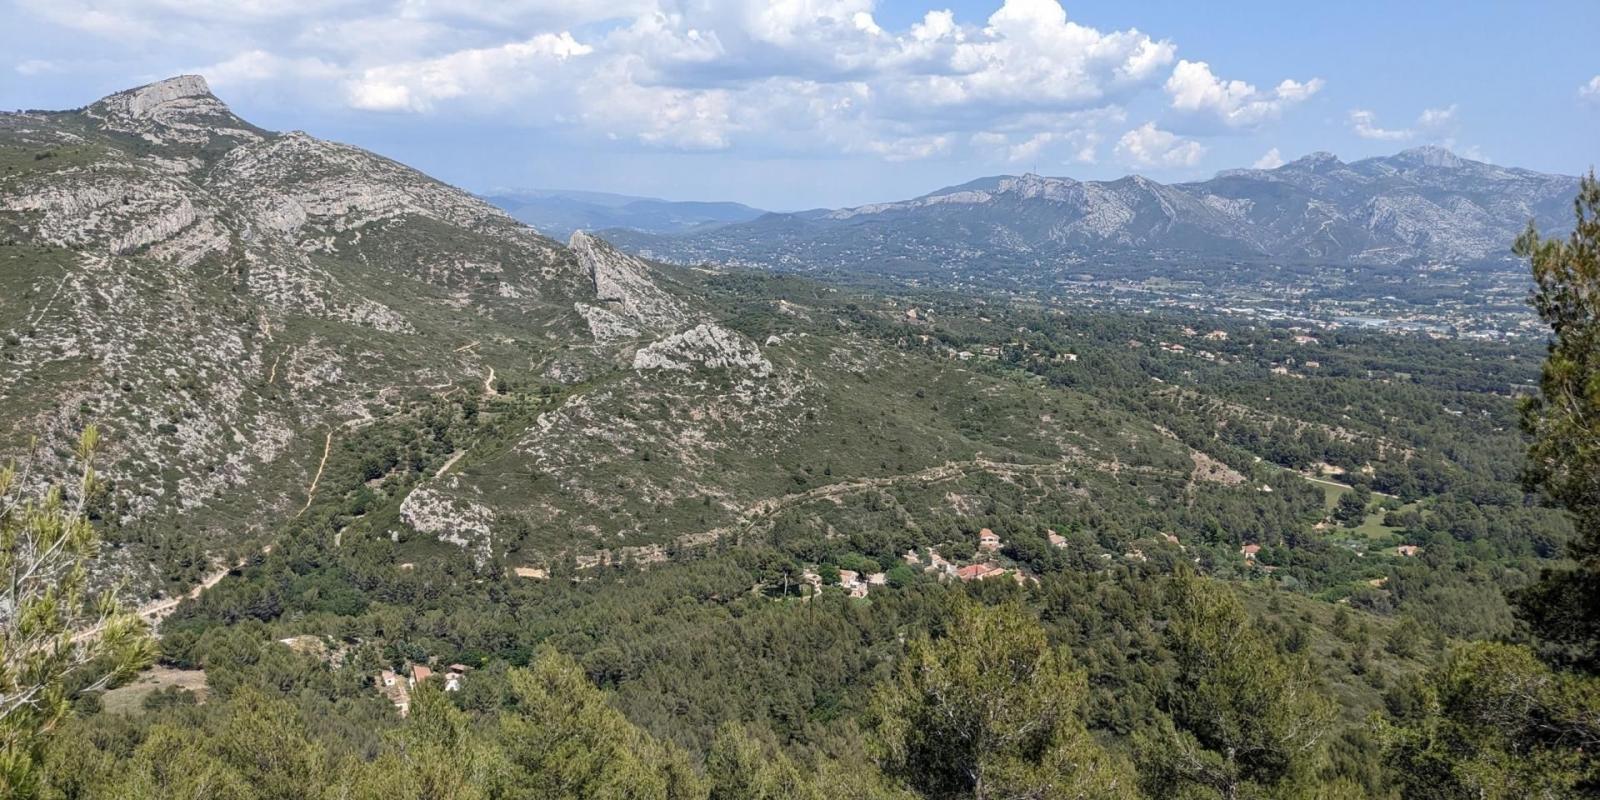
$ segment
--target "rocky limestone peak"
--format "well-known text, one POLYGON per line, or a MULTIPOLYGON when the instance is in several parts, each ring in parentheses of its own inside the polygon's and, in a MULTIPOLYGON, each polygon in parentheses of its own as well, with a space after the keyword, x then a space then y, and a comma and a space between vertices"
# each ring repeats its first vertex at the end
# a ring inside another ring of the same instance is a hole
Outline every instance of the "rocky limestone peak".
POLYGON ((150 118, 157 108, 181 99, 190 98, 211 97, 211 92, 206 81, 201 75, 180 75, 115 94, 101 100, 100 104, 117 107, 130 117, 137 119, 150 118))
POLYGON ((220 100, 212 95, 205 79, 198 75, 182 75, 111 95, 89 106, 84 112, 109 130, 136 135, 154 144, 203 144, 220 139, 236 143, 260 140, 265 132, 240 119, 220 100))
POLYGON ((1050 200, 1065 200, 1081 185, 1077 181, 1067 178, 1046 177, 1030 172, 1020 176, 1008 176, 1000 179, 996 192, 1014 194, 1026 199, 1040 198, 1050 200))
POLYGON ((1418 147, 1405 150, 1395 156, 1392 160, 1414 166, 1448 168, 1452 169, 1462 167, 1466 161, 1445 147, 1434 145, 1424 145, 1418 147))
POLYGON ((743 335, 714 323, 702 323, 694 327, 651 344, 635 352, 633 367, 638 370, 692 371, 697 368, 729 370, 761 378, 771 376, 774 367, 763 355, 755 343, 743 335))
POLYGON ((1286 164, 1278 169, 1284 169, 1293 168, 1313 171, 1330 169, 1342 165, 1338 157, 1332 153, 1325 151, 1316 151, 1286 164))

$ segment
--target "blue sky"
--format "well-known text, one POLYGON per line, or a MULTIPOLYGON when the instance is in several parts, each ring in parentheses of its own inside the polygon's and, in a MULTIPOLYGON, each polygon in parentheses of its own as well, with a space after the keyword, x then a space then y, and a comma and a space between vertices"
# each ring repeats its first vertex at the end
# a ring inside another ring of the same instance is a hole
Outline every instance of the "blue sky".
POLYGON ((1207 177, 1222 168, 1272 164, 1323 149, 1350 160, 1424 144, 1443 144, 1466 156, 1552 172, 1577 173, 1600 160, 1600 2, 1196 2, 766 0, 0 0, 0 108, 72 108, 119 89, 184 72, 201 72, 240 115, 268 128, 294 129, 367 147, 467 188, 557 187, 691 199, 731 199, 780 210, 905 198, 984 175, 1029 171, 1087 179, 1139 173, 1167 181, 1207 177))

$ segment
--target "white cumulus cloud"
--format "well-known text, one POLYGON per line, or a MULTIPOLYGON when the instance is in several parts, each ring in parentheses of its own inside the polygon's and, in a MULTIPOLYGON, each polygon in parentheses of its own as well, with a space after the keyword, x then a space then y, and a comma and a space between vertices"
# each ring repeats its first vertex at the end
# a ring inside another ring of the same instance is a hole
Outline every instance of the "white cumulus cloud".
POLYGON ((994 160, 1015 164, 1025 164, 1032 168, 1042 161, 1049 164, 1066 163, 1092 164, 1098 161, 1097 149, 1102 137, 1098 131, 1090 129, 1052 130, 1014 137, 1001 132, 985 131, 971 136, 971 144, 982 154, 994 160))
POLYGON ((428 111, 438 101, 468 96, 493 99, 499 96, 509 99, 525 91, 528 83, 535 82, 555 65, 567 59, 590 54, 594 48, 578 42, 568 32, 539 34, 527 40, 493 47, 462 50, 437 58, 367 69, 346 87, 351 106, 361 109, 387 111, 428 111))
POLYGON ((1129 166, 1166 168, 1187 167, 1196 165, 1206 152, 1206 148, 1198 142, 1180 137, 1173 133, 1158 129, 1152 121, 1127 132, 1119 140, 1115 149, 1118 156, 1129 166))
POLYGON ((1405 129, 1386 129, 1379 126, 1375 112, 1364 109, 1355 109, 1349 112, 1349 117, 1352 128, 1357 135, 1363 138, 1377 140, 1402 140, 1412 136, 1412 132, 1405 129))
MULTIPOLYGON (((68 30, 75 39, 129 53, 119 72, 156 77, 163 71, 200 68, 217 86, 279 102, 342 106, 360 111, 425 115, 475 115, 502 124, 569 130, 574 136, 688 150, 749 148, 767 153, 856 153, 894 161, 979 151, 996 160, 1087 163, 1125 128, 1124 108, 1139 97, 1165 91, 1175 112, 1250 130, 1319 91, 1321 79, 1287 80, 1265 89, 1216 77, 1204 60, 1177 61, 1177 43, 1135 28, 1100 29, 1072 19, 1059 0, 992 0, 986 17, 935 6, 891 24, 875 0, 158 0, 18 0, 19 15, 68 30), (982 146, 976 136, 988 131, 1005 138, 982 146), (181 52, 181 62, 148 55, 181 52)), ((63 53, 16 53, 16 72, 40 74, 51 64, 76 63, 63 53)), ((1159 163, 1198 158, 1205 148, 1186 139, 1155 157, 1153 149, 1134 149, 1159 163)))
POLYGON ((317 80, 337 79, 343 75, 342 70, 335 65, 315 57, 287 58, 270 53, 264 50, 257 49, 243 52, 226 60, 192 70, 205 76, 212 86, 223 87, 246 83, 272 81, 294 78, 317 80))
POLYGON ((1446 107, 1426 109, 1420 113, 1412 127, 1391 129, 1382 127, 1378 124, 1376 112, 1364 109, 1356 109, 1349 112, 1349 120, 1353 131, 1362 138, 1385 141, 1401 141, 1425 136, 1435 138, 1446 136, 1454 125, 1458 106, 1453 104, 1446 107))
POLYGON ((1579 96, 1584 99, 1593 102, 1600 102, 1600 75, 1596 75, 1579 88, 1579 96))
POLYGON ((1225 81, 1214 75, 1206 62, 1180 60, 1164 85, 1174 110, 1206 117, 1232 128, 1250 128, 1280 116, 1285 108, 1302 102, 1318 92, 1323 87, 1323 79, 1315 78, 1302 82, 1286 78, 1270 91, 1259 90, 1254 85, 1238 80, 1225 81))
POLYGON ((1252 164, 1255 169, 1274 169, 1283 165, 1285 161, 1277 147, 1272 147, 1252 164))

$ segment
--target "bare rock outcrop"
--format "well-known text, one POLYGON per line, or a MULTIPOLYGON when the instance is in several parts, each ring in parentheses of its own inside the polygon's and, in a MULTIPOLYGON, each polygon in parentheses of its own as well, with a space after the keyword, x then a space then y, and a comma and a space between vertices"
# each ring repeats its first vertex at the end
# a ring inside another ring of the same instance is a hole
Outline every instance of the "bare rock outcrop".
POLYGON ((656 342, 636 352, 633 361, 634 370, 649 370, 690 371, 698 367, 736 371, 759 377, 766 377, 772 374, 773 366, 762 354, 756 344, 742 335, 714 323, 703 323, 694 327, 656 342))
POLYGON ((691 312, 682 302, 657 286, 650 276, 650 269, 643 261, 620 251, 605 242, 582 231, 576 231, 570 237, 568 245, 582 267, 591 277, 597 299, 609 310, 637 326, 659 332, 676 329, 691 318, 691 312))
POLYGON ((486 564, 492 555, 491 526, 496 517, 489 508, 473 501, 452 497, 428 487, 418 487, 408 494, 400 509, 400 519, 417 532, 434 534, 442 541, 457 545, 468 551, 478 566, 486 564))
POLYGON ((204 78, 198 75, 181 75, 111 95, 85 109, 89 116, 98 119, 106 129, 137 135, 155 144, 203 144, 217 138, 250 141, 262 139, 261 132, 236 117, 224 103, 212 95, 204 78))

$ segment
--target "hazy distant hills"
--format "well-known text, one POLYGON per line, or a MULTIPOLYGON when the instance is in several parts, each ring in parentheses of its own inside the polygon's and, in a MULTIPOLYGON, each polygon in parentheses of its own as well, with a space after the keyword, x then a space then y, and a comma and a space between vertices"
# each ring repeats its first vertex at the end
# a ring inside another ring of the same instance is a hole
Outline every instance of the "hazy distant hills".
POLYGON ((563 238, 578 230, 623 229, 655 234, 679 234, 699 231, 726 224, 750 221, 767 212, 734 202, 671 201, 651 198, 595 192, 554 190, 502 190, 485 194, 486 199, 546 235, 563 238))
POLYGON ((1316 153, 1274 169, 1229 170, 1203 182, 1164 184, 1137 175, 1104 182, 1032 175, 987 177, 904 201, 794 214, 768 214, 752 220, 671 236, 615 232, 612 240, 653 257, 682 262, 715 261, 801 269, 914 270, 1055 262, 1146 253, 1380 266, 1422 261, 1468 264, 1509 259, 1509 244, 1531 219, 1544 231, 1570 229, 1570 206, 1578 178, 1475 162, 1438 147, 1424 147, 1346 164, 1328 153, 1316 153))

